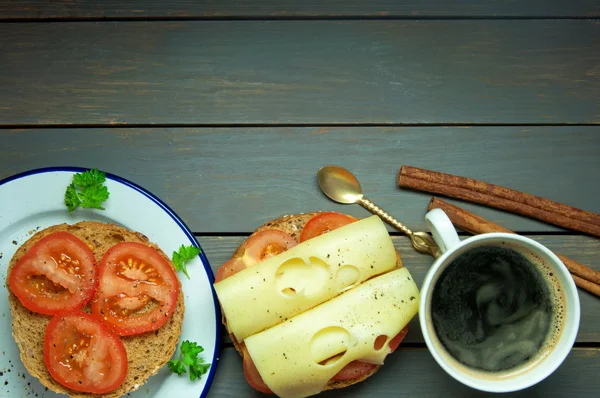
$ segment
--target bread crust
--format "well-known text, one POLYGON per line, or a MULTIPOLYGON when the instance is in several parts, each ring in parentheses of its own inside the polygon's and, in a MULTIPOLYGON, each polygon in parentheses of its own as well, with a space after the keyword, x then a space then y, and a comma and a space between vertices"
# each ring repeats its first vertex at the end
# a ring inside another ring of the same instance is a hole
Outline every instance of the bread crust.
MULTIPOLYGON (((315 216, 326 212, 323 211, 317 211, 319 212, 301 213, 297 214, 285 215, 267 222, 260 226, 246 239, 242 242, 233 253, 232 258, 239 257, 243 255, 246 243, 252 236, 264 230, 271 229, 280 230, 289 234, 298 242, 303 228, 310 219, 315 216)), ((341 389, 361 382, 372 376, 380 369, 381 365, 374 365, 376 366, 361 376, 354 379, 338 381, 330 380, 323 390, 341 389)), ((241 347, 242 343, 238 342, 233 334, 230 333, 229 335, 236 349, 243 358, 244 353, 241 347)), ((403 266, 399 253, 396 250, 396 265, 395 269, 403 266)), ((227 324, 223 310, 222 323, 227 329, 227 324)))
MULTIPOLYGON (((9 294, 9 303, 12 319, 12 333, 19 349, 21 359, 28 372, 45 386, 57 393, 67 394, 75 398, 106 398, 119 397, 136 390, 161 369, 174 354, 181 331, 185 308, 182 290, 180 286, 176 309, 170 319, 158 330, 137 335, 121 337, 128 359, 128 371, 124 381, 117 389, 105 394, 82 393, 68 389, 54 380, 46 368, 44 361, 44 341, 45 331, 51 317, 29 311, 10 290, 8 279, 12 268, 29 249, 42 238, 55 232, 64 231, 76 236, 89 246, 99 264, 105 252, 114 245, 121 242, 139 242, 155 249, 172 265, 170 258, 144 235, 117 225, 92 221, 84 221, 72 225, 66 224, 55 225, 38 232, 25 242, 16 252, 9 263, 6 284, 9 294)), ((89 305, 83 311, 90 312, 89 305)))

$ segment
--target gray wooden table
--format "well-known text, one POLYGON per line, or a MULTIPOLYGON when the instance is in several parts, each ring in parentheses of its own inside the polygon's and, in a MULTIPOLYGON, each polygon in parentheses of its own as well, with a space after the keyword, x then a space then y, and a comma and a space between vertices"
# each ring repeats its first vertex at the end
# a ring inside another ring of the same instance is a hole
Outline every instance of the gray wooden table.
MULTIPOLYGON (((332 0, 314 1, 232 0, 207 2, 181 1, 0 1, 0 179, 31 168, 66 165, 99 168, 130 179, 158 195, 183 217, 204 249, 214 270, 229 257, 237 245, 261 223, 284 214, 320 210, 338 210, 358 216, 368 215, 362 208, 337 206, 319 193, 315 173, 322 164, 338 164, 353 170, 372 199, 415 230, 426 230, 423 219, 430 195, 397 189, 394 179, 402 163, 484 180, 600 213, 600 3, 594 0, 552 1, 378 1, 332 0)), ((426 349, 417 322, 413 321, 406 341, 373 378, 352 388, 325 393, 324 397, 462 397, 485 395, 460 385, 442 371, 426 349)), ((552 376, 535 387, 509 396, 591 397, 600 395, 600 300, 581 290, 582 319, 578 340, 567 360, 552 376)), ((531 237, 577 261, 600 270, 600 240, 518 216, 450 200, 508 228, 531 237)), ((244 381, 241 360, 229 342, 223 345, 210 397, 259 396, 244 381)), ((391 230, 399 252, 419 284, 432 260, 413 251, 407 238, 391 230)))

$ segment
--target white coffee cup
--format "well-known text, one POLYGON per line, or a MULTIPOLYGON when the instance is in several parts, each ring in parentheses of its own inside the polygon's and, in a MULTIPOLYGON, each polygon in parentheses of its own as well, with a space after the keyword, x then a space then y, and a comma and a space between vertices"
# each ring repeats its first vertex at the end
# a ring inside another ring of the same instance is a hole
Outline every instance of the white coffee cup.
POLYGON ((568 355, 575 341, 580 321, 580 306, 578 292, 569 271, 556 255, 544 246, 533 240, 516 234, 502 233, 489 233, 472 236, 461 242, 451 221, 441 209, 432 209, 425 217, 434 239, 441 249, 441 255, 437 258, 428 272, 421 289, 421 297, 419 311, 419 321, 426 344, 433 357, 448 374, 463 384, 482 391, 491 392, 509 392, 525 389, 543 380, 556 370, 568 355), (431 312, 432 295, 441 274, 456 257, 478 246, 487 244, 508 246, 520 252, 531 254, 542 260, 545 266, 552 271, 564 295, 563 330, 550 349, 544 351, 548 354, 542 359, 514 372, 486 372, 469 367, 456 360, 444 347, 435 332, 431 312))

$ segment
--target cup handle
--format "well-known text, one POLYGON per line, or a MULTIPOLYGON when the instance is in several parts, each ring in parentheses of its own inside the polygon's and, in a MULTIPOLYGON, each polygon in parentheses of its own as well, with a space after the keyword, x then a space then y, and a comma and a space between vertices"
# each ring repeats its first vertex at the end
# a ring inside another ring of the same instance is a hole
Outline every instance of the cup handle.
POLYGON ((454 227, 450 219, 442 209, 437 208, 428 212, 425 217, 426 222, 433 236, 433 238, 439 247, 442 253, 446 252, 459 244, 460 240, 454 227))

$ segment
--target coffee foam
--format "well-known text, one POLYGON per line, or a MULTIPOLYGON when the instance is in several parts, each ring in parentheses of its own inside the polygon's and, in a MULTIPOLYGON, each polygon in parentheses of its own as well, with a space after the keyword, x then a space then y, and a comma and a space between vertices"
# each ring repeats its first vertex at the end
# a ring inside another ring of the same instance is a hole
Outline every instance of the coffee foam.
MULTIPOLYGON (((459 256, 473 249, 483 246, 495 246, 513 250, 519 253, 532 263, 542 277, 543 281, 546 282, 552 304, 552 319, 548 333, 536 355, 523 364, 510 369, 499 371, 488 371, 471 367, 460 362, 448 352, 435 333, 430 307, 427 311, 427 321, 429 332, 436 350, 446 362, 459 371, 472 377, 487 380, 509 379, 523 374, 535 367, 547 357, 558 343, 565 326, 565 315, 566 299, 555 269, 549 265, 549 261, 543 256, 519 245, 511 242, 501 241, 497 242, 484 240, 456 252, 445 261, 446 267, 459 256)), ((431 304, 431 297, 428 297, 429 307, 431 304)), ((442 271, 437 274, 438 280, 442 271)), ((429 295, 434 295, 431 289, 429 295)))
POLYGON ((520 253, 525 257, 541 271, 543 278, 548 284, 553 306, 553 313, 554 321, 550 324, 554 326, 550 332, 541 351, 551 351, 558 342, 564 328, 566 316, 565 311, 566 299, 557 276, 557 271, 550 267, 545 259, 530 250, 525 250, 521 247, 515 247, 515 245, 505 246, 520 253))

